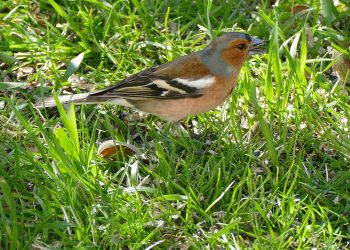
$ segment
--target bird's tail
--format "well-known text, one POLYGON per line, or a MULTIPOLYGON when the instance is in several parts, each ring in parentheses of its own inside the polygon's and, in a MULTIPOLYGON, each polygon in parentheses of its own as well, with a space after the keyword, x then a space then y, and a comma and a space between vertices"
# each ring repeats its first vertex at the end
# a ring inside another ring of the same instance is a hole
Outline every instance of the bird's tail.
MULTIPOLYGON (((58 98, 61 104, 65 104, 72 103, 80 105, 81 104, 92 104, 107 103, 124 106, 127 107, 134 107, 133 104, 126 99, 122 97, 114 96, 115 97, 110 97, 102 95, 93 95, 99 92, 94 92, 96 93, 84 93, 80 94, 66 95, 58 96, 58 98)), ((56 105, 55 99, 53 97, 49 97, 42 100, 40 100, 35 103, 35 107, 36 107, 40 109, 42 108, 55 107, 56 105)))
MULTIPOLYGON (((68 95, 58 96, 59 101, 63 104, 71 103, 74 102, 74 104, 93 103, 95 102, 89 102, 87 96, 88 98, 89 93, 81 93, 83 94, 78 94, 68 95)), ((53 97, 49 97, 42 100, 40 100, 35 103, 35 107, 40 108, 55 107, 56 105, 55 99, 53 97)))

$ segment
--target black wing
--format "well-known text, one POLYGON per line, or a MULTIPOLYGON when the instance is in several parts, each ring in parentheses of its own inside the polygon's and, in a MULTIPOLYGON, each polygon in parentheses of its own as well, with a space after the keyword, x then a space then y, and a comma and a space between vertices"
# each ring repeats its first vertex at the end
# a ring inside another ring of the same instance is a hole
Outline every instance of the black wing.
POLYGON ((96 92, 89 95, 89 97, 114 98, 119 97, 129 99, 173 99, 184 98, 189 97, 194 98, 202 96, 201 89, 189 86, 185 84, 181 83, 175 79, 171 79, 163 76, 156 75, 157 67, 152 67, 129 77, 124 80, 118 84, 108 88, 96 92))

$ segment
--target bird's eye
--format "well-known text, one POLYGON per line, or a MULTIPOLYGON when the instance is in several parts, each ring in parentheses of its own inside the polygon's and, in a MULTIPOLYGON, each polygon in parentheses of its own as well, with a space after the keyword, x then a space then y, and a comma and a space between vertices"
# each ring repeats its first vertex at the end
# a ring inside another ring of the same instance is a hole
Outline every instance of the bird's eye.
POLYGON ((237 45, 237 48, 241 50, 245 50, 247 47, 247 45, 243 43, 241 43, 237 45))

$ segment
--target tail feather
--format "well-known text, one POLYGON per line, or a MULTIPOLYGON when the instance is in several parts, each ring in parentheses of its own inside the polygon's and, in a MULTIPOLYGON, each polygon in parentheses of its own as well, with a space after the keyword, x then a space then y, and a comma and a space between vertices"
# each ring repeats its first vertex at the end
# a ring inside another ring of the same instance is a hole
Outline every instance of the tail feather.
MULTIPOLYGON (((58 96, 59 101, 63 104, 71 103, 73 102, 76 104, 91 103, 87 101, 87 96, 88 98, 89 93, 81 93, 83 94, 78 94, 68 95, 58 96)), ((35 107, 40 108, 42 108, 55 107, 56 105, 55 99, 53 97, 49 97, 42 100, 38 100, 35 105, 35 107)))
MULTIPOLYGON (((119 97, 114 97, 114 98, 102 96, 91 96, 91 93, 84 93, 80 94, 66 95, 58 96, 59 101, 63 104, 72 103, 80 105, 81 104, 90 104, 107 103, 124 106, 127 107, 134 107, 132 103, 127 100, 127 99, 119 97)), ((42 100, 38 100, 34 106, 40 109, 42 108, 55 107, 56 105, 55 99, 53 97, 49 97, 42 100)))

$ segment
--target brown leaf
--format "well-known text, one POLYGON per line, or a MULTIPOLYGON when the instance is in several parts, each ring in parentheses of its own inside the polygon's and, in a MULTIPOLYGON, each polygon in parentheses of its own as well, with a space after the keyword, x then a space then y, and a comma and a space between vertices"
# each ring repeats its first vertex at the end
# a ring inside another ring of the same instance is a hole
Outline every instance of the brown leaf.
POLYGON ((337 74, 342 81, 345 81, 350 82, 350 62, 347 57, 334 49, 333 48, 331 52, 334 63, 332 67, 333 71, 337 74))
POLYGON ((101 156, 102 158, 106 158, 119 155, 130 156, 137 154, 141 154, 140 150, 134 146, 128 143, 121 142, 117 142, 112 140, 108 140, 101 143, 97 151, 97 154, 101 156))
POLYGON ((298 13, 305 12, 310 8, 308 5, 304 4, 298 4, 294 5, 289 9, 291 14, 294 15, 298 13))

